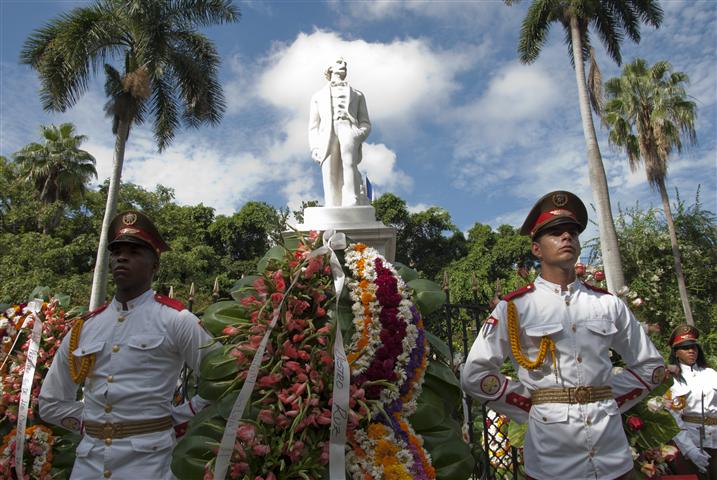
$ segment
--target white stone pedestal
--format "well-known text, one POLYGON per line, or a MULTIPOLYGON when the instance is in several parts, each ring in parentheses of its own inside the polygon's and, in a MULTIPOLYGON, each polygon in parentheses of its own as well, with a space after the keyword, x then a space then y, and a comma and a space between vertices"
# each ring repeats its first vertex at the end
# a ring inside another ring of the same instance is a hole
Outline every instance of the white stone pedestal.
POLYGON ((309 207, 304 210, 304 223, 294 226, 298 230, 304 232, 314 230, 321 231, 332 229, 344 233, 352 242, 360 242, 377 249, 390 262, 395 261, 396 243, 396 233, 394 227, 389 227, 376 220, 375 209, 371 206, 356 206, 354 207, 309 207))

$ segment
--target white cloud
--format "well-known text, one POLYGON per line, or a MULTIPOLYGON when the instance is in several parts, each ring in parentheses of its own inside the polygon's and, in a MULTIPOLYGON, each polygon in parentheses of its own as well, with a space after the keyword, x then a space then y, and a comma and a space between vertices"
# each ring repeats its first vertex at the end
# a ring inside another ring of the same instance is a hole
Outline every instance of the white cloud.
POLYGON ((413 184, 412 179, 404 172, 397 168, 396 163, 396 154, 383 144, 373 144, 367 143, 363 145, 363 159, 358 168, 367 175, 372 183, 385 191, 390 190, 406 191, 410 189, 413 184))

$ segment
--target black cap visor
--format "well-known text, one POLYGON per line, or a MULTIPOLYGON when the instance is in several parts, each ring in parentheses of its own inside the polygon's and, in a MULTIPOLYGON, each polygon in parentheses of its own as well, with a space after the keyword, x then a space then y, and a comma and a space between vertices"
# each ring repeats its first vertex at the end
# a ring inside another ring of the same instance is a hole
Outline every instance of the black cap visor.
POLYGON ((571 224, 575 226, 579 234, 584 231, 585 227, 579 223, 574 219, 568 216, 563 217, 558 217, 550 220, 542 225, 537 229, 533 235, 533 240, 537 240, 547 229, 560 225, 571 224))
POLYGON ((149 249, 156 254, 155 249, 147 242, 137 237, 128 235, 120 235, 108 244, 108 250, 112 251, 114 247, 118 245, 123 243, 128 244, 126 243, 142 246, 149 249))

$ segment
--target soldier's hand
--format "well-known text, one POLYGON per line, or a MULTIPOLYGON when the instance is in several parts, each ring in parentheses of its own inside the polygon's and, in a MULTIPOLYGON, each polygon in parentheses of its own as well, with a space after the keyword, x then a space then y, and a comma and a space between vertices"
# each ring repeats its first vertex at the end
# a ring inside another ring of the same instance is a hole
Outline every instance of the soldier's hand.
POLYGON ((679 365, 670 364, 666 366, 666 370, 667 374, 666 379, 669 378, 676 377, 680 375, 680 369, 679 365))
POLYGON ((696 448, 690 451, 685 455, 695 464, 702 474, 706 472, 709 465, 710 456, 702 450, 696 448))

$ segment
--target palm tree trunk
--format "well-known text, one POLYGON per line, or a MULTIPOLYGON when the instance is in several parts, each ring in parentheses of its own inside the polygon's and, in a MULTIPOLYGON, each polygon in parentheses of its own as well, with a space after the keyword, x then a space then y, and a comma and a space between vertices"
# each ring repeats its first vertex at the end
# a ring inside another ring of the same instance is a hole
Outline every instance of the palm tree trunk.
POLYGON ((570 19, 572 46, 582 123, 587 149, 587 155, 589 171, 589 178, 597 211, 601 250, 608 290, 615 293, 625 285, 624 277, 616 234, 610 203, 608 185, 594 126, 585 77, 580 29, 577 18, 573 15, 570 19))
POLYGON ((658 187, 663 205, 663 208, 667 223, 675 265, 675 273, 677 278, 678 288, 683 308, 686 323, 694 326, 694 322, 689 301, 684 275, 682 268, 680 250, 679 252, 678 242, 667 191, 665 185, 664 179, 659 179, 658 183, 658 187))
POLYGON ((109 226, 115 214, 122 171, 125 147, 129 132, 129 121, 119 120, 114 153, 113 169, 107 196, 106 206, 98 245, 89 309, 93 310, 99 307, 105 300, 106 296, 107 280, 109 257, 108 253, 109 233, 109 226))

